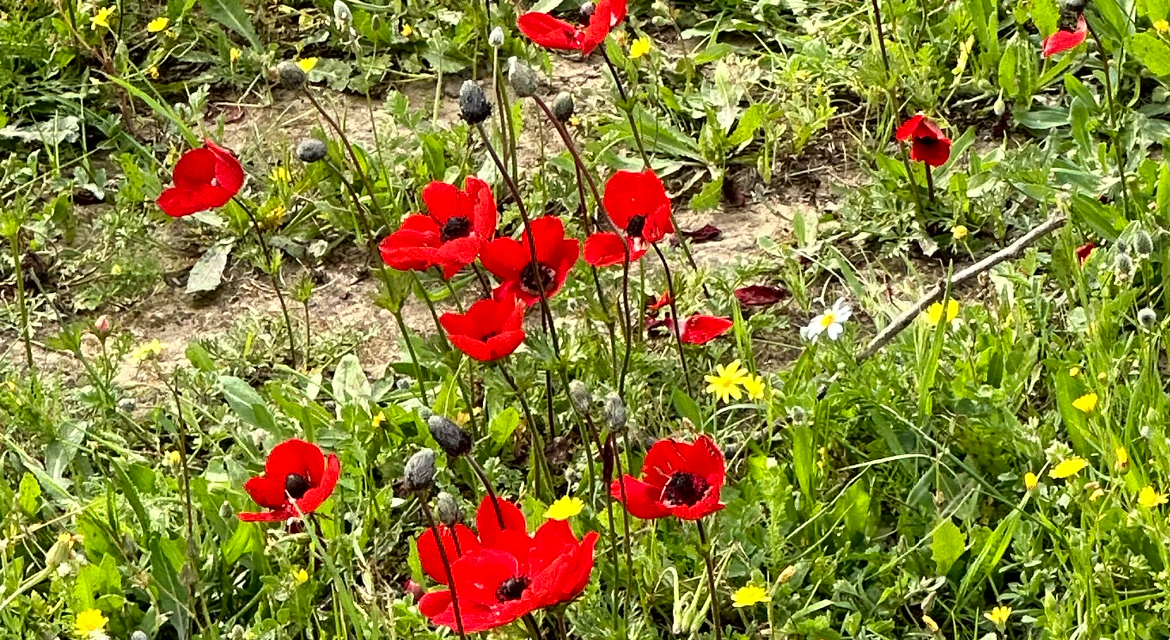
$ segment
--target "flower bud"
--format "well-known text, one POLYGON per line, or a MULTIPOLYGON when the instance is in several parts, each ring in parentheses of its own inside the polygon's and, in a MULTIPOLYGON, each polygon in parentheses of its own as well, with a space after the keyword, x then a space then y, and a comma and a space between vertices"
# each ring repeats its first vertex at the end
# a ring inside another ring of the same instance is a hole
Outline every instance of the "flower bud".
POLYGON ((505 38, 504 30, 499 26, 497 26, 490 32, 488 40, 490 46, 497 49, 503 46, 505 38))
POLYGON ((508 80, 513 90, 518 97, 531 97, 537 93, 539 83, 535 72, 532 68, 520 61, 517 57, 513 56, 508 59, 508 80))
POLYGON ((585 414, 589 414, 593 400, 590 392, 587 386, 579 380, 572 380, 569 385, 568 390, 570 400, 574 408, 578 411, 585 414))
POLYGON ((1133 237, 1132 243, 1135 252, 1142 257, 1147 258, 1153 253, 1153 242, 1150 234, 1143 230, 1138 230, 1133 237))
POLYGON ((221 505, 219 510, 219 514, 222 518, 226 520, 231 518, 234 514, 234 510, 228 501, 224 501, 221 505))
POLYGON ((141 630, 135 630, 133 634, 132 633, 129 640, 150 640, 146 633, 141 630))
POLYGON ((403 589, 411 596, 416 605, 426 593, 422 587, 411 579, 407 579, 403 589))
POLYGON ((574 101, 571 94, 567 92, 559 92, 552 105, 552 112, 559 122, 566 122, 573 116, 575 109, 574 101))
POLYGON ((94 322, 94 330, 100 339, 108 335, 111 329, 111 323, 108 315, 102 315, 94 322))
POLYGON ((307 80, 307 75, 295 62, 286 60, 279 63, 277 67, 277 71, 281 82, 285 87, 294 89, 303 87, 307 80))
POLYGON ((585 2, 580 6, 579 10, 582 21, 587 23, 594 13, 595 7, 592 2, 585 2))
POLYGON ((781 584, 787 583, 795 574, 797 569, 796 569, 795 565, 788 565, 780 574, 778 579, 781 584))
POLYGON ((1127 253, 1118 253, 1114 262, 1114 271, 1119 278, 1126 279, 1132 276, 1135 267, 1132 259, 1127 253))
POLYGON ((482 88, 475 81, 467 80, 460 86, 459 101, 462 119, 473 125, 481 124, 491 116, 492 106, 482 88))
POLYGON ((339 28, 349 25, 352 21, 353 17, 352 13, 347 4, 342 0, 335 0, 333 7, 334 18, 339 28))
POLYGON ((448 456, 457 457, 465 455, 470 452, 473 444, 470 435, 451 419, 445 416, 434 414, 426 421, 431 435, 448 456))
POLYGON ((625 428, 627 421, 627 411, 626 406, 620 396, 615 393, 611 393, 607 396, 604 411, 604 416, 607 424, 612 431, 620 431, 625 428))
POLYGON ((1146 307, 1138 311, 1137 316, 1138 323, 1143 327, 1148 329, 1153 327, 1157 321, 1157 314, 1152 308, 1146 307))
POLYGON ((418 492, 433 488, 433 482, 436 471, 434 451, 428 448, 423 448, 410 457, 405 465, 403 487, 408 492, 418 492))
POLYGON ((45 559, 46 566, 51 569, 55 569, 68 559, 72 548, 73 542, 71 537, 67 534, 61 534, 56 542, 50 548, 46 554, 45 559))
POLYGON ((426 406, 422 406, 417 409, 418 414, 421 419, 425 421, 429 421, 434 414, 433 410, 426 406))
POLYGON ((230 640, 242 640, 246 634, 246 630, 242 626, 237 624, 233 626, 228 636, 230 640))
POLYGON ((455 498, 446 492, 441 492, 438 496, 437 500, 436 511, 439 521, 448 527, 452 527, 463 520, 463 514, 455 498))
POLYGON ((326 157, 328 151, 328 147, 326 143, 320 140, 313 138, 307 138, 300 141, 296 148, 296 155, 303 163, 313 163, 321 160, 326 157))

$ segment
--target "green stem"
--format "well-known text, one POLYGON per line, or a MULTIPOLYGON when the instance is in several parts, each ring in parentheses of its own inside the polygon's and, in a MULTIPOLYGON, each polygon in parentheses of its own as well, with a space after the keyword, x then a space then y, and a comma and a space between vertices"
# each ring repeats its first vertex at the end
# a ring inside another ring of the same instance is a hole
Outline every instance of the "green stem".
POLYGON ((657 244, 651 244, 664 269, 670 306, 673 319, 673 333, 676 339, 677 348, 686 383, 688 394, 694 397, 694 392, 692 385, 682 340, 681 335, 683 319, 678 315, 675 289, 671 272, 667 260, 657 244))
POLYGON ((14 268, 18 304, 21 321, 21 330, 30 382, 30 388, 35 391, 37 387, 37 373, 33 355, 28 305, 25 291, 22 258, 20 244, 20 225, 16 224, 15 229, 10 238, 14 268))
POLYGON ((718 600, 714 572, 714 566, 708 537, 702 520, 695 520, 702 548, 702 553, 706 568, 711 601, 711 608, 716 640, 721 640, 722 636, 722 627, 718 604, 718 600))
POLYGON ((291 317, 280 286, 277 266, 274 261, 272 252, 265 238, 259 222, 249 207, 241 199, 233 198, 246 214, 252 223, 266 262, 266 271, 269 275, 285 322, 289 345, 289 354, 292 368, 297 369, 297 359, 295 347, 295 339, 291 317))

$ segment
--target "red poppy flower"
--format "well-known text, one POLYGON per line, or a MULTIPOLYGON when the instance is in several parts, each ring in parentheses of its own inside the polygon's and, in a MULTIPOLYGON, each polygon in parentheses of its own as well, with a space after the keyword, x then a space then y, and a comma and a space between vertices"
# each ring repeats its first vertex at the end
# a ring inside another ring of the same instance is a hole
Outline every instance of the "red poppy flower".
POLYGON ((441 267, 445 278, 449 278, 476 259, 482 246, 495 236, 497 224, 497 209, 489 184, 475 177, 467 177, 463 190, 443 182, 431 182, 421 193, 428 213, 409 216, 396 231, 381 241, 380 250, 384 261, 391 267, 401 270, 425 270, 435 266, 441 267))
MULTIPOLYGON (((599 232, 591 235, 586 239, 584 250, 584 260, 593 267, 605 267, 623 264, 626 258, 626 250, 622 245, 622 239, 618 234, 610 232, 599 232)), ((644 243, 638 242, 626 237, 626 248, 628 248, 631 263, 643 257, 647 250, 644 243)))
POLYGON ((603 199, 604 208, 612 221, 628 238, 654 243, 663 239, 666 235, 675 231, 671 218, 671 203, 663 184, 652 170, 647 169, 641 172, 617 171, 607 182, 603 199))
POLYGON ((627 0, 600 0, 595 6, 588 25, 584 30, 574 25, 542 12, 527 12, 518 18, 518 27, 524 34, 536 43, 547 48, 559 50, 576 50, 587 56, 606 39, 611 30, 626 18, 627 0))
POLYGON ((623 499, 622 482, 624 482, 624 500, 627 511, 633 516, 643 519, 652 519, 673 516, 686 520, 697 520, 722 509, 720 493, 725 480, 725 464, 723 454, 708 435, 702 435, 693 443, 670 439, 659 440, 650 449, 643 464, 641 480, 626 474, 622 481, 614 481, 611 486, 611 495, 619 500, 623 499))
POLYGON ((158 206, 170 217, 181 217, 225 205, 242 189, 245 176, 242 166, 232 153, 209 140, 205 140, 204 146, 189 151, 182 156, 176 164, 173 173, 174 186, 163 191, 157 199, 158 206))
POLYGON ((529 306, 540 301, 542 287, 545 298, 550 298, 560 290, 581 253, 579 240, 565 238, 563 222, 558 217, 550 216, 531 221, 531 233, 535 244, 537 263, 533 264, 528 232, 522 231, 520 241, 510 238, 499 238, 485 245, 482 249, 480 258, 484 267, 500 279, 502 283, 494 293, 496 299, 505 299, 513 295, 529 306))
POLYGON ((267 510, 262 512, 242 512, 237 515, 242 521, 283 521, 313 512, 332 494, 340 475, 340 461, 334 453, 326 457, 320 448, 313 444, 299 439, 291 439, 274 447, 266 462, 264 474, 250 479, 245 483, 244 488, 256 503, 267 510))
POLYGON ((669 290, 665 290, 656 301, 648 305, 647 309, 651 311, 657 311, 669 306, 672 300, 669 290))
POLYGON ((923 162, 931 166, 937 167, 942 165, 950 158, 951 140, 945 136, 939 126, 924 115, 919 113, 908 120, 896 131, 896 140, 903 142, 908 140, 912 140, 910 156, 912 160, 923 162))
POLYGON ((1096 247, 1095 243, 1088 242, 1079 247, 1075 251, 1079 264, 1083 265, 1088 259, 1096 247))
POLYGON ((495 361, 510 355, 524 340, 523 319, 525 307, 512 296, 502 300, 486 299, 475 302, 464 314, 444 313, 440 321, 451 343, 461 351, 476 360, 483 362, 495 361))
POLYGON ((769 306, 777 303, 788 296, 789 294, 786 290, 768 285, 751 285, 736 289, 734 292, 735 297, 745 306, 769 306))
POLYGON ((1075 48, 1085 41, 1088 33, 1087 23, 1083 15, 1078 15, 1076 27, 1074 31, 1058 30, 1043 40, 1042 45, 1042 56, 1046 58, 1075 48))
MULTIPOLYGON (((475 633, 507 625, 534 611, 569 602, 579 596, 588 584, 594 563, 594 550, 599 534, 590 531, 581 541, 577 539, 567 521, 549 520, 530 537, 523 535, 499 536, 494 547, 484 547, 465 553, 452 563, 452 573, 459 598, 460 619, 465 633, 475 633)), ((425 595, 419 604, 420 611, 436 624, 455 629, 457 625, 450 590, 436 590, 425 595)))
MULTIPOLYGON (((703 345, 726 333, 735 324, 730 319, 706 315, 696 315, 684 319, 680 337, 682 342, 689 344, 703 345)), ((673 333, 673 320, 669 318, 666 322, 673 333)))

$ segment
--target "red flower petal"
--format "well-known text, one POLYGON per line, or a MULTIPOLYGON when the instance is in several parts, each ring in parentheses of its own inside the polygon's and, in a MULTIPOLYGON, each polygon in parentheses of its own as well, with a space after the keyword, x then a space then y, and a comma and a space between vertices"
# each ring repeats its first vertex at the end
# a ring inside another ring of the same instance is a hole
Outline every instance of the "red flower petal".
POLYGON ((519 30, 537 44, 547 48, 561 50, 580 50, 583 32, 573 25, 558 19, 546 13, 536 12, 528 12, 519 17, 517 22, 519 30))
POLYGON ((896 132, 896 140, 903 142, 911 139, 920 124, 925 117, 923 113, 918 113, 903 123, 896 132))
POLYGON ((681 234, 690 239, 696 244, 718 240, 721 236, 722 232, 719 228, 712 224, 707 224, 698 229, 690 231, 683 231, 681 234))
POLYGON ((1089 258, 1096 246, 1093 242, 1088 242, 1076 249, 1076 254, 1079 264, 1083 265, 1088 258, 1089 258))
POLYGON ((666 234, 675 232, 671 218, 671 204, 662 182, 652 170, 647 169, 641 172, 618 171, 607 181, 603 198, 604 208, 615 225, 632 236, 653 243, 660 241, 666 234), (635 233, 631 228, 631 223, 635 217, 642 217, 641 229, 635 233))
POLYGON ((705 315, 695 315, 684 320, 681 333, 681 339, 684 343, 700 345, 705 344, 728 331, 734 324, 730 319, 705 315))
POLYGON ((263 476, 250 478, 244 485, 244 489, 256 504, 269 509, 278 509, 288 504, 284 486, 284 480, 277 481, 263 476))
POLYGON ((204 147, 190 150, 179 159, 173 172, 174 187, 164 190, 157 200, 159 207, 169 216, 180 217, 225 205, 242 187, 245 175, 239 162, 231 153, 208 140, 204 147))
POLYGON ((338 456, 331 454, 326 459, 323 475, 318 479, 314 479, 314 486, 307 491, 301 499, 296 502, 297 507, 301 513, 307 514, 316 511, 333 492, 340 477, 340 462, 338 456))
MULTIPOLYGON (((433 529, 428 528, 417 540, 418 551, 421 565, 424 571, 431 579, 440 584, 447 585, 448 583, 445 569, 433 529)), ((450 528, 444 525, 438 526, 448 562, 452 563, 465 554, 480 548, 479 540, 471 530, 462 524, 456 524, 454 536, 450 528)))
POLYGON ((661 489, 643 482, 629 475, 625 475, 621 481, 615 480, 610 487, 611 495, 616 499, 623 502, 628 512, 635 517, 642 519, 654 519, 669 516, 669 511, 660 504, 661 489), (622 501, 622 486, 624 482, 625 498, 622 501))
POLYGON ((657 311, 669 306, 672 301, 669 289, 662 293, 656 301, 648 305, 647 309, 651 311, 657 311))
MULTIPOLYGON (((584 250, 584 259, 590 265, 599 268, 623 264, 626 257, 626 251, 623 247, 622 239, 616 234, 611 232, 599 232, 589 236, 586 240, 584 250)), ((631 262, 638 260, 646 253, 646 249, 637 247, 633 241, 626 239, 626 246, 629 251, 631 262)))
POLYGON ((1043 40, 1042 47, 1042 56, 1046 58, 1075 48, 1085 41, 1088 33, 1087 24, 1084 16, 1080 15, 1077 20, 1076 29, 1072 31, 1058 30, 1043 40))
POLYGON ((474 359, 481 361, 494 361, 510 355, 524 341, 523 320, 524 307, 513 297, 508 298, 481 300, 473 304, 465 314, 446 313, 439 319, 449 339, 458 349, 474 359))
POLYGON ((487 547, 493 547, 502 531, 515 531, 527 535, 526 520, 521 510, 514 504, 507 500, 497 497, 496 501, 499 511, 499 516, 489 497, 485 496, 477 509, 476 524, 482 546, 487 547), (501 515, 505 526, 501 527, 499 519, 501 515))
POLYGON ((790 295, 788 291, 776 287, 765 285, 751 285, 735 289, 734 294, 741 304, 745 306, 769 306, 777 303, 790 295))

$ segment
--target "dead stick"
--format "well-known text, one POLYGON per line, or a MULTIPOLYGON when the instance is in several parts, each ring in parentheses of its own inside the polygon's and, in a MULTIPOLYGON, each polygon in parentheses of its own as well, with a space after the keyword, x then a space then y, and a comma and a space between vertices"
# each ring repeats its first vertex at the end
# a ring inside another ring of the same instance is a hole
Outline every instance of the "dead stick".
MULTIPOLYGON (((1042 237, 1063 226, 1067 219, 1063 213, 1050 218, 1024 235, 1005 248, 954 274, 950 282, 951 288, 963 284, 1003 262, 1020 256, 1023 251, 1042 237)), ((897 316, 873 338, 857 358, 858 363, 866 360, 887 344, 902 331, 910 325, 913 320, 931 304, 943 298, 947 282, 937 285, 914 305, 897 316)))

